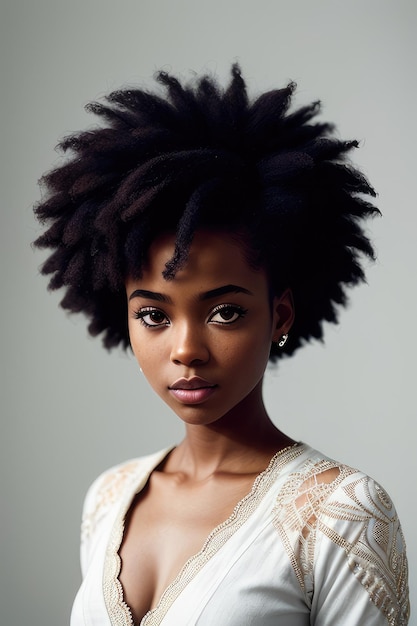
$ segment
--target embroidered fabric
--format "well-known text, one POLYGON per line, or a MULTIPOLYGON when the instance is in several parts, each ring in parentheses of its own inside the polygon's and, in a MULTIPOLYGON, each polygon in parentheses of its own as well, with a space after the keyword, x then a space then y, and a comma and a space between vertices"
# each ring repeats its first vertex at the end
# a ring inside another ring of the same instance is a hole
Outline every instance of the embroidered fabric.
MULTIPOLYGON (((241 626, 256 623, 263 626, 280 623, 292 626, 347 624, 366 624, 370 626, 406 626, 409 616, 406 555, 400 525, 390 498, 378 484, 358 471, 330 460, 303 443, 274 455, 267 469, 258 476, 250 493, 239 502, 231 516, 210 534, 201 551, 186 563, 174 581, 164 592, 157 607, 147 613, 140 626, 176 626, 180 624, 210 626, 241 626)), ((134 626, 132 614, 124 599, 119 577, 121 563, 119 551, 124 531, 124 521, 135 496, 145 485, 152 471, 157 468, 171 450, 166 450, 111 469, 94 482, 85 501, 82 540, 83 583, 74 603, 71 626, 134 626)))
POLYGON ((94 534, 98 523, 106 514, 120 497, 120 494, 124 492, 128 483, 136 477, 137 461, 132 461, 116 467, 112 472, 109 472, 97 479, 90 489, 90 493, 95 495, 93 503, 85 502, 84 511, 81 527, 81 543, 86 544, 94 534), (98 490, 93 488, 98 484, 98 490))
POLYGON ((278 497, 275 509, 274 524, 283 542, 300 586, 310 604, 314 590, 314 570, 317 553, 317 537, 320 532, 345 551, 347 562, 354 575, 367 591, 371 600, 385 616, 390 626, 406 626, 409 618, 408 587, 407 582, 408 574, 404 539, 399 521, 391 500, 387 493, 370 478, 362 474, 357 478, 357 471, 329 460, 322 460, 305 471, 291 475, 278 497))

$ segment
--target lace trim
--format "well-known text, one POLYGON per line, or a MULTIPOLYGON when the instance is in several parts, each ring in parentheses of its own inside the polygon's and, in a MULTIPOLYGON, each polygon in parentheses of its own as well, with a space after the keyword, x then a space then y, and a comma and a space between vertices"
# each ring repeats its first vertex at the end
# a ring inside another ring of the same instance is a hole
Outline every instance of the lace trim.
POLYGON ((124 600, 123 589, 119 579, 121 567, 121 559, 118 553, 123 538, 124 528, 124 519, 118 526, 118 532, 112 533, 107 549, 105 563, 103 579, 103 590, 105 601, 112 626, 134 626, 134 622, 131 610, 124 600))
POLYGON ((385 616, 391 626, 406 626, 409 618, 408 587, 407 583, 408 571, 404 540, 398 518, 391 500, 383 489, 366 476, 340 484, 357 472, 353 469, 325 460, 312 466, 306 473, 293 474, 281 492, 276 504, 274 524, 280 535, 299 583, 310 605, 313 591, 313 573, 316 536, 318 530, 345 551, 349 568, 367 591, 371 600, 385 616), (339 521, 351 521, 363 526, 358 538, 352 540, 333 529, 333 523, 339 521))
MULTIPOLYGON (((207 538, 201 550, 187 561, 175 579, 166 589, 162 595, 157 606, 146 613, 141 622, 140 626, 158 626, 177 597, 202 568, 212 557, 244 523, 256 509, 258 505, 273 483, 284 465, 298 457, 302 452, 303 446, 297 443, 278 452, 271 460, 267 468, 257 476, 250 491, 236 506, 229 518, 213 530, 207 538)), ((121 561, 118 553, 123 538, 124 528, 124 519, 132 501, 132 490, 129 491, 128 497, 121 508, 112 530, 106 554, 103 579, 103 589, 106 606, 113 626, 134 626, 132 615, 128 605, 124 602, 122 585, 119 580, 121 561)))

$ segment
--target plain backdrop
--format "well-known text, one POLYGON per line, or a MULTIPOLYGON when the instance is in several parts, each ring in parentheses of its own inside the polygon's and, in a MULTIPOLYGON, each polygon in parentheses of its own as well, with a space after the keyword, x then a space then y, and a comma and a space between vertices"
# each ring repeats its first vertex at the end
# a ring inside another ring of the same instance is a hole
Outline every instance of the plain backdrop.
POLYGON ((37 179, 60 159, 54 148, 60 137, 96 122, 83 109, 85 104, 120 86, 134 84, 153 86, 153 73, 162 67, 188 79, 196 72, 213 72, 226 81, 232 61, 240 61, 252 95, 294 80, 299 84, 297 104, 322 99, 324 120, 336 121, 342 138, 359 138, 362 147, 353 156, 379 192, 378 204, 384 216, 370 224, 379 259, 368 271, 368 284, 352 291, 350 308, 341 315, 341 325, 326 329, 326 343, 308 346, 267 374, 265 385, 266 404, 277 425, 291 436, 305 441, 331 456, 366 471, 386 487, 396 503, 408 544, 411 597, 417 607, 416 475, 417 471, 416 405, 416 204, 416 3, 412 0, 256 0, 117 0, 3 0, 0 11, 1 115, 1 385, 1 592, 0 621, 3 626, 52 626, 68 624, 70 608, 80 581, 78 558, 79 523, 83 497, 90 482, 108 466, 180 441, 183 427, 147 387, 132 357, 117 350, 108 355, 97 339, 88 338, 84 318, 67 317, 58 305, 62 294, 48 293, 39 269, 44 255, 29 246, 41 230, 32 217, 32 205, 40 198, 37 179))

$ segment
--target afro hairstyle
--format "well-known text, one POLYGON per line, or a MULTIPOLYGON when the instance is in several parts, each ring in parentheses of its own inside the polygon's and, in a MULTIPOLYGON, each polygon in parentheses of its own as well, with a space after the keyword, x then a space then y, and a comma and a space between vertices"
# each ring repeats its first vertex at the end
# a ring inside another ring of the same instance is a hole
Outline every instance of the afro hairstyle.
POLYGON ((176 245, 172 259, 167 263, 164 276, 169 281, 184 264, 196 229, 207 227, 244 235, 254 265, 267 268, 272 293, 281 293, 286 287, 292 290, 296 313, 290 340, 281 351, 272 344, 271 360, 284 353, 290 354, 312 338, 323 339, 323 321, 337 323, 340 306, 347 304, 346 288, 364 280, 363 258, 374 258, 373 248, 362 227, 363 219, 379 213, 369 198, 376 194, 364 176, 350 162, 347 155, 359 142, 337 139, 333 125, 314 120, 320 110, 319 101, 290 111, 294 82, 250 100, 238 65, 232 65, 230 82, 224 89, 208 74, 186 83, 163 71, 155 76, 161 86, 156 93, 137 88, 126 88, 110 93, 103 103, 93 102, 85 107, 101 119, 99 126, 65 137, 58 146, 69 155, 62 164, 42 177, 43 199, 35 206, 35 215, 47 227, 34 246, 53 249, 40 271, 50 276, 49 289, 65 288, 61 306, 71 312, 82 312, 90 319, 89 331, 93 337, 102 333, 105 347, 129 346, 125 278, 140 275, 151 241, 163 231, 176 232, 176 245))

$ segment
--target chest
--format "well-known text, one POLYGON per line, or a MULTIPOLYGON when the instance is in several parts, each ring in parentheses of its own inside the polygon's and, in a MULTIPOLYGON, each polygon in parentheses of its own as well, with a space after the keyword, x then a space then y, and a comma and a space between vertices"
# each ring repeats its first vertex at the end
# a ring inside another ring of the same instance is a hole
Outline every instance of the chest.
POLYGON ((127 516, 122 544, 119 552, 121 559, 121 569, 119 577, 123 590, 125 601, 132 611, 135 622, 139 622, 145 613, 156 606, 162 594, 176 577, 188 560, 200 551, 211 531, 229 518, 238 502, 250 491, 254 478, 250 475, 221 481, 213 480, 201 485, 183 485, 163 475, 153 474, 147 486, 133 501, 127 516))

